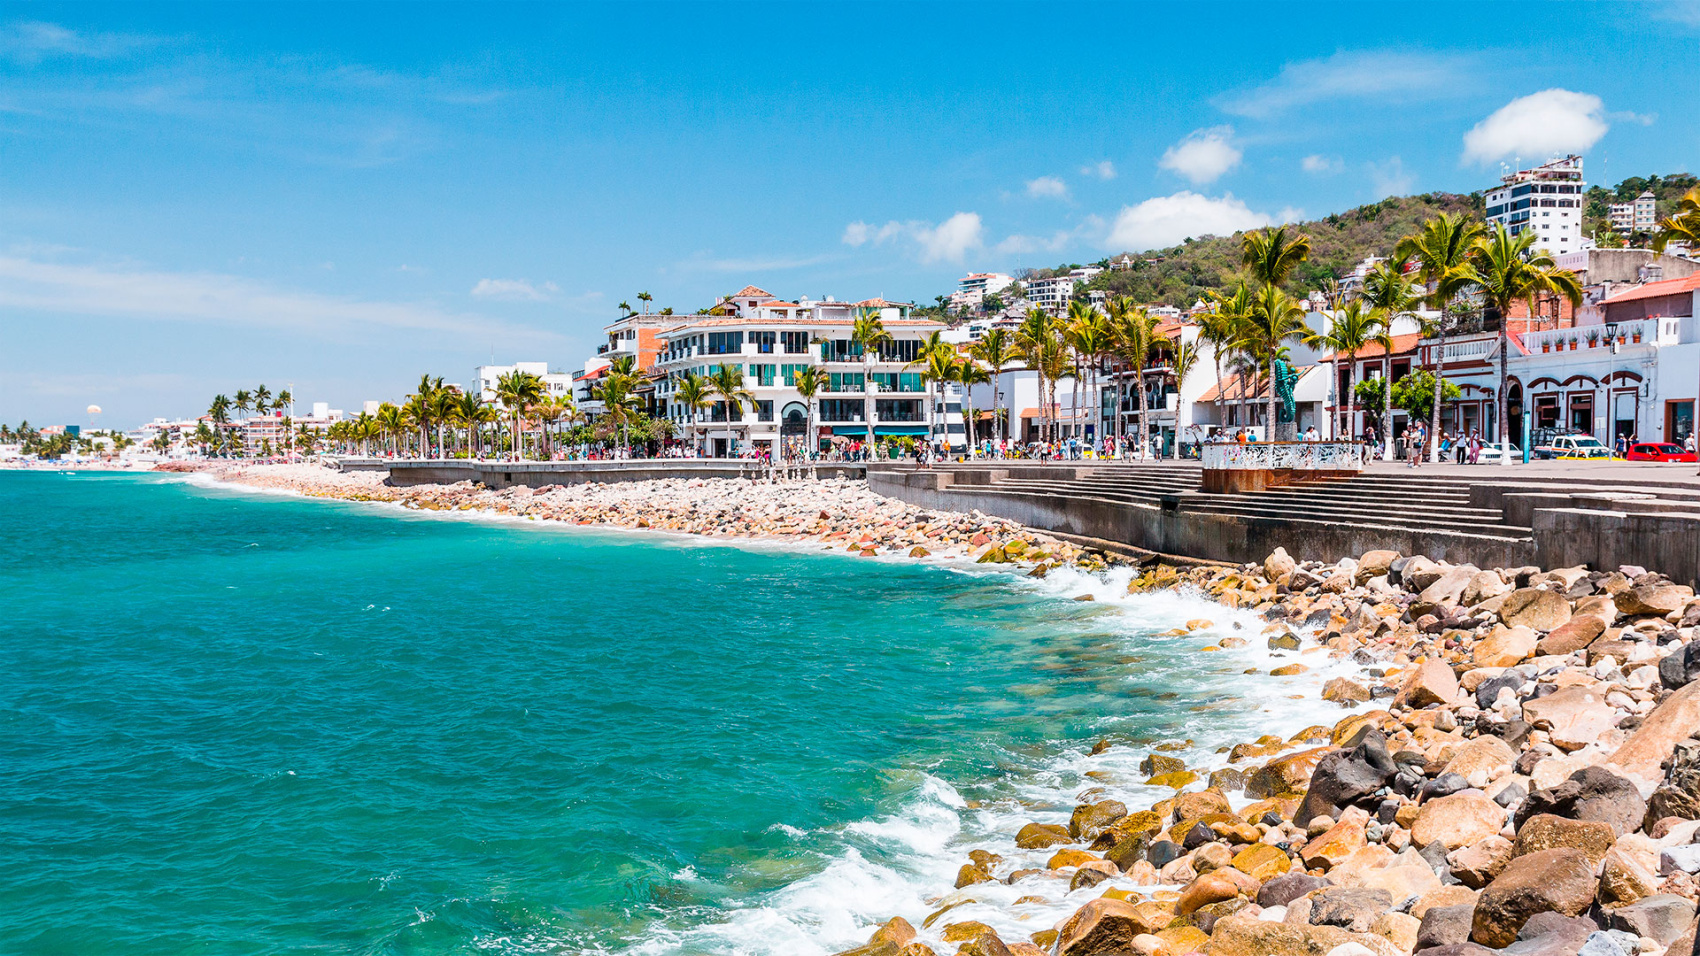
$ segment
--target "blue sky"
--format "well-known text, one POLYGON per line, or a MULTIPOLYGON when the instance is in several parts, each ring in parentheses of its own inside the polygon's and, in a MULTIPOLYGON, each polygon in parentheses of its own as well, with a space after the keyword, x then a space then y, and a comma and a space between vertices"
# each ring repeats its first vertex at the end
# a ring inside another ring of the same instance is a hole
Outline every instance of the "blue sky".
POLYGON ((356 409, 364 398, 397 398, 424 372, 466 382, 477 363, 526 359, 577 368, 624 301, 647 289, 661 305, 688 312, 751 281, 781 295, 932 299, 965 272, 1080 261, 1287 218, 1317 216, 1396 193, 1483 188, 1505 162, 1581 150, 1591 183, 1700 166, 1700 99, 1678 92, 1699 85, 1700 2, 1543 4, 967 5, 944 4, 422 5, 8 5, 0 25, 0 420, 86 423, 91 402, 110 426, 202 412, 213 393, 294 383, 297 399, 356 409))

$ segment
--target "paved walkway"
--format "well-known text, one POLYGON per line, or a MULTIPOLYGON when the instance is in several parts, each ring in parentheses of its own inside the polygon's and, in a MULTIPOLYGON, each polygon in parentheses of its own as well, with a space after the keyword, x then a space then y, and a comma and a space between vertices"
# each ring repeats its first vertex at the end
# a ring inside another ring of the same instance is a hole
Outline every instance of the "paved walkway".
POLYGON ((1367 470, 1367 474, 1424 475, 1512 481, 1581 479, 1591 483, 1606 481, 1626 483, 1651 482, 1661 485, 1681 484, 1700 488, 1700 467, 1686 463, 1557 461, 1547 460, 1524 463, 1515 462, 1509 466, 1493 464, 1462 465, 1425 463, 1414 469, 1403 462, 1376 462, 1367 470))

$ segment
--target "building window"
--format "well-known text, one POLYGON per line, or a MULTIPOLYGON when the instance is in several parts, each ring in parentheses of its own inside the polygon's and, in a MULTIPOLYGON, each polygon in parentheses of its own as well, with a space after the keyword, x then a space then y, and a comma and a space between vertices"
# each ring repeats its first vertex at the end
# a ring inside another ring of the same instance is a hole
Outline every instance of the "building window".
POLYGON ((757 348, 757 352, 763 354, 772 354, 775 350, 778 335, 772 331, 751 331, 750 340, 757 348))
POLYGON ((763 387, 773 386, 777 367, 771 364, 751 364, 750 369, 750 374, 756 385, 763 387))
POLYGON ((923 415, 920 401, 914 399, 876 400, 875 405, 876 418, 882 422, 920 422, 925 420, 923 415))
POLYGON ((804 354, 808 351, 809 333, 800 331, 787 331, 782 333, 783 347, 785 354, 804 354))
POLYGON ((759 400, 755 403, 758 422, 771 422, 774 420, 773 413, 773 402, 770 400, 759 400))
POLYGON ((738 354, 742 350, 744 334, 740 331, 735 332, 726 332, 708 333, 707 338, 707 354, 738 354))

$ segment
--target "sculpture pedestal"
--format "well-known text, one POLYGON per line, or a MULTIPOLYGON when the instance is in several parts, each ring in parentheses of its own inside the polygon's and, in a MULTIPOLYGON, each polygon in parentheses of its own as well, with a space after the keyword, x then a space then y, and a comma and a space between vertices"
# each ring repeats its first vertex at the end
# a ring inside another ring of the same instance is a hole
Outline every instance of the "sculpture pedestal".
POLYGON ((1274 440, 1278 442, 1291 442, 1297 440, 1297 430, 1295 422, 1277 422, 1275 426, 1274 440))

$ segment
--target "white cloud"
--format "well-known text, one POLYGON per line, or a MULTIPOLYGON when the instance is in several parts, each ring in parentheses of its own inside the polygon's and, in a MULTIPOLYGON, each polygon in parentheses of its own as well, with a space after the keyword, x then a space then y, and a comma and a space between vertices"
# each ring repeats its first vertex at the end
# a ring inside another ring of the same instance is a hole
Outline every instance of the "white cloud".
POLYGON ((546 301, 560 290, 552 281, 536 285, 524 279, 495 279, 485 278, 480 280, 469 293, 476 297, 500 301, 546 301))
POLYGON ((115 33, 91 33, 75 31, 57 24, 35 21, 24 21, 0 30, 0 54, 20 61, 33 63, 52 56, 107 58, 119 56, 139 47, 152 45, 157 41, 147 37, 115 33))
POLYGON ((1271 216, 1249 209, 1244 202, 1227 193, 1216 199, 1186 190, 1172 195, 1149 199, 1135 206, 1124 207, 1118 215, 1110 231, 1105 245, 1113 251, 1142 251, 1175 245, 1187 237, 1220 236, 1273 224, 1271 216))
POLYGON ((1115 178, 1117 174, 1114 164, 1109 159, 1081 167, 1080 173, 1082 176, 1095 177, 1107 181, 1115 178))
POLYGON ((1479 57, 1462 55, 1379 51, 1341 52, 1327 58, 1285 64, 1275 79, 1258 87, 1226 94, 1216 99, 1216 105, 1227 113, 1260 119, 1269 119, 1299 107, 1345 99, 1372 99, 1382 102, 1405 102, 1454 95, 1467 90, 1479 57))
POLYGON ((1302 169, 1306 172, 1321 175, 1339 173, 1343 168, 1343 163, 1340 158, 1316 154, 1305 156, 1301 163, 1302 169))
POLYGON ((172 273, 89 264, 67 264, 0 255, 0 307, 56 314, 110 316, 207 322, 222 326, 250 326, 316 334, 338 339, 370 330, 408 330, 488 337, 492 333, 550 339, 555 335, 511 327, 479 315, 448 313, 426 304, 369 301, 278 289, 241 277, 207 273, 172 273))
POLYGON ((1511 101, 1478 124, 1465 135, 1463 161, 1484 165, 1502 159, 1543 160, 1554 155, 1583 152, 1593 146, 1609 130, 1602 101, 1598 96, 1555 88, 1528 95, 1511 101))
POLYGON ((1377 198, 1408 195, 1415 180, 1414 175, 1406 170, 1399 156, 1394 156, 1385 162, 1368 164, 1377 198))
POLYGON ((1243 154, 1232 142, 1233 130, 1229 125, 1195 131, 1167 150, 1159 161, 1159 167, 1175 171, 1197 185, 1212 182, 1239 164, 1243 154))
POLYGON ((1067 199, 1070 193, 1067 186, 1060 178, 1049 176, 1044 176, 1026 182, 1026 191, 1029 197, 1067 199))
POLYGON ((1023 254, 1039 252, 1058 252, 1071 247, 1082 241, 1102 237, 1106 224, 1096 215, 1087 217, 1073 229, 1058 230, 1048 237, 1013 234, 1007 237, 995 246, 994 251, 1002 255, 1023 254))
POLYGON ((982 247, 983 243, 983 225, 980 215, 970 212, 959 212, 937 225, 921 221, 900 222, 893 220, 879 227, 859 220, 846 226, 842 241, 855 248, 869 243, 878 245, 899 237, 916 242, 919 260, 924 263, 939 261, 961 262, 969 249, 982 247))

